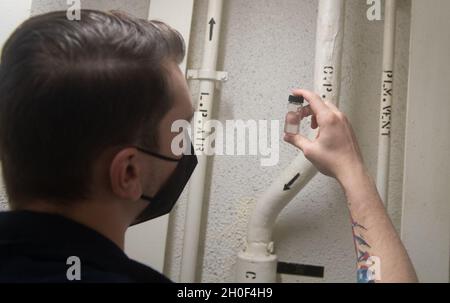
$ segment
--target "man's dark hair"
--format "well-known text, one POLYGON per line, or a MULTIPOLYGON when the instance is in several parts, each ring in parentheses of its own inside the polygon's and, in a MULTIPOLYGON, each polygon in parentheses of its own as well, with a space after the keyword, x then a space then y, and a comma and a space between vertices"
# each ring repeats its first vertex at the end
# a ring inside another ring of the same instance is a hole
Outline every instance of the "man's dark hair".
POLYGON ((185 55, 185 44, 180 34, 162 22, 138 19, 119 12, 102 12, 82 9, 80 21, 68 21, 65 12, 54 12, 34 17, 26 21, 13 33, 4 46, 0 66, 0 153, 5 183, 10 202, 32 199, 47 199, 61 202, 87 198, 91 190, 93 162, 108 147, 138 144, 150 148, 157 148, 157 126, 172 104, 168 62, 180 63, 185 55))

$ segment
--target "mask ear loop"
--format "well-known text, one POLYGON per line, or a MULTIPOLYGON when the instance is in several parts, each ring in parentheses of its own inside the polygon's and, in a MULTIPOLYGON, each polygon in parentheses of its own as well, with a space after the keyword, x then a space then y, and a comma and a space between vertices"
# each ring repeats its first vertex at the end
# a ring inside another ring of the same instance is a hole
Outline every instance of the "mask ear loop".
MULTIPOLYGON (((155 157, 166 161, 175 162, 179 162, 182 160, 173 158, 158 154, 144 148, 138 146, 134 146, 136 149, 144 153, 155 157)), ((153 198, 146 195, 142 195, 140 198, 149 202, 152 202, 153 198)))
POLYGON ((146 195, 142 195, 140 198, 148 202, 152 202, 153 198, 146 195))
POLYGON ((174 162, 178 162, 182 159, 177 159, 169 157, 155 153, 144 148, 136 146, 134 146, 136 149, 142 152, 155 157, 166 161, 174 162))

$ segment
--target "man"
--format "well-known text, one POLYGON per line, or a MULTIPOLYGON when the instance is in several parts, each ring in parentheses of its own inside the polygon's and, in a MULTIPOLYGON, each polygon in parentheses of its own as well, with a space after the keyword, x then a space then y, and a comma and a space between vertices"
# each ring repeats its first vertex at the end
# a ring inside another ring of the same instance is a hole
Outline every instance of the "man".
MULTIPOLYGON (((184 43, 179 34, 164 23, 140 20, 121 14, 82 10, 80 21, 68 21, 64 12, 55 12, 32 18, 19 27, 4 46, 0 68, 0 149, 4 179, 12 211, 0 214, 0 282, 65 282, 74 278, 83 282, 171 282, 160 274, 145 266, 129 259, 123 252, 125 231, 131 225, 157 217, 170 211, 187 182, 196 164, 196 158, 187 148, 184 155, 175 154, 171 149, 172 139, 178 134, 170 132, 172 123, 177 120, 190 120, 193 114, 192 104, 186 82, 178 66, 184 56, 184 43), (81 276, 68 272, 68 263, 79 261, 81 276)), ((380 273, 369 272, 368 261, 381 259, 381 281, 416 281, 415 274, 406 252, 388 218, 371 179, 366 172, 349 123, 335 107, 308 91, 298 90, 295 94, 304 96, 310 103, 303 115, 313 115, 313 127, 321 127, 319 135, 313 143, 301 136, 286 136, 286 140, 301 149, 320 171, 339 180, 348 196, 357 245, 359 276, 362 282, 376 281, 380 273)))
POLYGON ((0 70, 0 149, 4 180, 13 213, 0 213, 0 281, 17 282, 67 281, 68 257, 78 257, 81 265, 81 281, 122 282, 169 282, 162 275, 136 262, 129 260, 123 252, 125 231, 131 224, 141 222, 168 212, 183 189, 196 163, 195 155, 185 157, 171 153, 171 141, 176 134, 170 132, 174 120, 190 120, 193 110, 186 81, 178 65, 184 57, 184 42, 179 34, 163 23, 140 20, 117 13, 83 11, 79 22, 67 20, 65 12, 56 12, 32 18, 19 27, 4 46, 0 70))

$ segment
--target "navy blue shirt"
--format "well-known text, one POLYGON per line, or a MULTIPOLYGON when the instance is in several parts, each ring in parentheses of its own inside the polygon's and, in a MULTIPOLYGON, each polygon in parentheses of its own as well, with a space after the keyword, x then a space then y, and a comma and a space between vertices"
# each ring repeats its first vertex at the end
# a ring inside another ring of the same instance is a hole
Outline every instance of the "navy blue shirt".
POLYGON ((167 283, 171 281, 151 268, 130 259, 126 255, 116 244, 97 232, 83 225, 63 217, 56 215, 24 211, 0 212, 0 282, 25 282, 29 283, 64 282, 74 282, 68 280, 67 275, 68 270, 74 263, 67 264, 68 258, 72 256, 78 257, 80 262, 80 282, 94 282, 131 283, 135 282, 144 283, 167 283))

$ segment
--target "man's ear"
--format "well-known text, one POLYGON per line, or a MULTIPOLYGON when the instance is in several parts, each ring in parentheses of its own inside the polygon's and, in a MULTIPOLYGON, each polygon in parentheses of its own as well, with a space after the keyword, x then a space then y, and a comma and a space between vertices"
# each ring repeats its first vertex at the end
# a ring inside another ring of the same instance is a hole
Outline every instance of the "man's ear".
POLYGON ((110 166, 110 180, 113 193, 120 198, 127 200, 137 201, 143 193, 141 181, 141 173, 142 173, 138 158, 138 151, 134 148, 126 148, 117 153, 113 159, 110 166))

